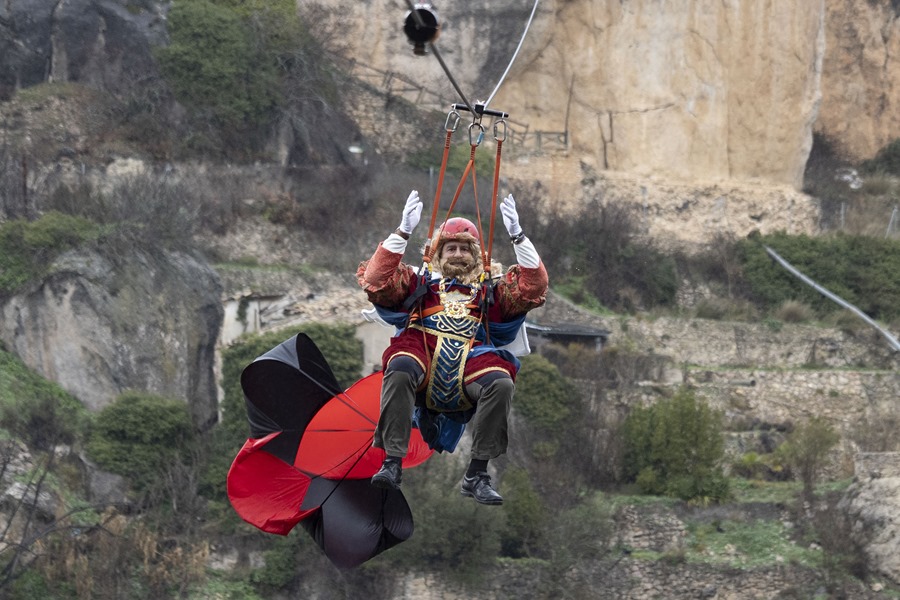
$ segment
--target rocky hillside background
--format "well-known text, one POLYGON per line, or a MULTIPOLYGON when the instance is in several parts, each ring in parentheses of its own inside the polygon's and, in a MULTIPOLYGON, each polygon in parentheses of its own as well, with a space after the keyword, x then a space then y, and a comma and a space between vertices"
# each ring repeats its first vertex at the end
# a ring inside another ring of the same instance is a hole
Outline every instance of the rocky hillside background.
MULTIPOLYGON (((897 106, 899 11, 895 1, 825 0, 803 5, 572 1, 544 1, 494 106, 511 113, 500 193, 515 192, 531 231, 560 263, 549 303, 534 314, 536 325, 592 336, 586 346, 535 333, 536 354, 554 360, 581 397, 591 453, 580 453, 596 489, 614 489, 618 426, 626 415, 688 387, 725 416, 727 459, 732 472, 748 475, 732 504, 706 506, 611 494, 586 514, 562 512, 530 559, 497 564, 479 590, 500 599, 542 570, 529 597, 664 597, 673 589, 679 597, 887 597, 899 583, 894 517, 900 509, 894 411, 900 392, 897 358, 881 335, 844 317, 821 321, 804 311, 759 313, 732 288, 733 241, 777 232, 818 237, 839 230, 889 242, 899 234, 892 217, 899 187, 893 175, 861 169, 900 136, 897 106), (778 480, 774 452, 796 427, 820 415, 841 435, 824 464, 818 495, 797 500, 798 484, 778 480), (559 272, 580 255, 559 242, 575 221, 593 225, 591 261, 622 248, 639 253, 630 277, 611 272, 603 308, 559 272), (678 256, 680 281, 668 281, 671 303, 654 303, 655 266, 678 256), (705 272, 689 256, 708 257, 705 272)), ((414 56, 400 29, 405 2, 263 2, 222 10, 227 3, 84 0, 64 3, 29 0, 0 6, 0 225, 8 226, 0 262, 0 336, 6 386, 38 375, 78 402, 95 414, 136 390, 186 403, 194 429, 214 433, 222 412, 221 354, 240 333, 292 332, 311 323, 351 325, 364 342, 368 371, 386 335, 363 324, 352 269, 392 229, 409 188, 433 191, 447 105, 457 99, 433 56, 414 56)), ((119 571, 144 570, 144 597, 212 597, 222 581, 231 597, 320 597, 449 598, 474 584, 441 572, 402 571, 389 557, 367 573, 337 573, 293 536, 282 544, 236 526, 212 527, 222 508, 193 469, 203 456, 186 460, 151 492, 97 466, 62 423, 50 423, 60 437, 13 442, 4 450, 4 521, 14 534, 42 533, 10 563, 0 582, 23 598, 50 597, 21 567, 46 561, 38 572, 74 597, 121 597, 119 571), (71 507, 61 486, 43 495, 22 482, 45 455, 62 465, 60 477, 85 493, 83 503, 109 508, 92 534, 114 534, 118 547, 87 536, 53 545, 51 533, 71 507), (137 498, 160 499, 178 522, 157 529, 137 498), (42 527, 15 518, 21 506, 31 507, 42 527)), ((455 2, 437 7, 445 25, 437 45, 470 98, 484 99, 505 69, 533 5, 508 0, 486 6, 455 2)), ((554 470, 532 456, 529 437, 520 437, 509 461, 499 463, 506 489, 516 490, 516 467, 544 476, 554 470)), ((448 511, 493 532, 490 514, 459 515, 448 511)), ((529 505, 507 518, 526 532, 529 505)), ((498 258, 509 263, 513 253, 499 243, 498 258)), ((466 190, 460 210, 475 206, 466 190)), ((453 479, 435 467, 428 477, 453 479)), ((5 411, 4 428, 19 423, 5 411)))
MULTIPOLYGON (((870 158, 897 136, 900 29, 895 2, 861 0, 816 0, 799 8, 789 4, 696 2, 674 5, 640 1, 621 3, 591 0, 561 1, 541 1, 514 66, 491 104, 533 130, 569 132, 568 158, 587 162, 592 168, 689 181, 750 180, 758 184, 801 186, 814 132, 835 140, 842 153, 857 161, 870 158)), ((437 44, 462 89, 474 99, 486 100, 503 73, 527 22, 533 3, 508 0, 484 6, 450 1, 435 6, 445 26, 437 44)), ((343 24, 336 30, 349 56, 362 64, 403 75, 452 101, 458 101, 435 60, 397 50, 408 46, 399 27, 405 3, 388 0, 352 4, 316 0, 343 24)))

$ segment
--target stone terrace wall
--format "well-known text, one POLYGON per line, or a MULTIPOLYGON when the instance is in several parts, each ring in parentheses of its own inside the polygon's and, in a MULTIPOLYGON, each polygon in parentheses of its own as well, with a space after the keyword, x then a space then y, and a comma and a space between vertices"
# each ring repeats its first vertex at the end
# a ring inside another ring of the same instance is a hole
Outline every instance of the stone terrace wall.
POLYGON ((751 414, 760 420, 771 423, 798 422, 815 415, 827 418, 841 429, 850 429, 862 422, 895 413, 896 402, 900 397, 900 372, 893 371, 810 370, 752 370, 731 371, 688 370, 685 382, 694 386, 699 396, 703 397, 714 407, 726 412, 751 414))
POLYGON ((760 568, 756 569, 724 568, 720 566, 696 564, 667 565, 661 561, 626 560, 619 563, 605 576, 606 581, 597 590, 596 599, 643 600, 654 598, 713 598, 723 600, 754 600, 787 597, 786 592, 795 591, 799 597, 813 597, 802 594, 812 594, 819 586, 817 576, 813 571, 791 566, 760 568))
POLYGON ((631 349, 639 353, 663 355, 679 365, 702 365, 708 367, 763 367, 794 368, 812 366, 819 368, 841 368, 852 367, 898 369, 900 360, 880 334, 868 328, 854 334, 838 329, 786 323, 774 327, 768 324, 697 319, 622 317, 609 317, 587 313, 555 294, 550 294, 546 306, 529 314, 530 319, 541 324, 571 323, 610 330, 609 345, 631 349))
MULTIPOLYGON (((566 581, 560 584, 578 591, 565 597, 625 600, 712 598, 720 600, 757 600, 790 597, 811 597, 821 586, 821 580, 814 571, 791 565, 749 569, 707 564, 668 564, 662 561, 637 559, 626 557, 611 564, 607 561, 600 562, 589 572, 576 569, 567 573, 566 581), (792 591, 797 595, 784 595, 792 591)), ((542 593, 540 582, 534 580, 539 570, 507 565, 499 568, 479 584, 478 597, 484 600, 506 600, 510 598, 525 600, 543 600, 562 596, 562 591, 552 594, 542 593)), ((433 576, 411 573, 398 579, 393 600, 459 600, 472 597, 472 593, 453 582, 445 581, 433 576)))

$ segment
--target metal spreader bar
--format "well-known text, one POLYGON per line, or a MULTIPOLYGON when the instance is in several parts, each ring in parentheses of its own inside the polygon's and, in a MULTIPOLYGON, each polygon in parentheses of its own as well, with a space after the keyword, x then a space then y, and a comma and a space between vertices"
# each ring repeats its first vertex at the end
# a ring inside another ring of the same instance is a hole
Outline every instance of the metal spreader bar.
POLYGON ((481 116, 486 115, 505 119, 509 117, 509 113, 493 109, 488 109, 484 103, 476 103, 473 107, 463 104, 454 104, 451 106, 453 110, 463 110, 471 112, 476 115, 481 116))

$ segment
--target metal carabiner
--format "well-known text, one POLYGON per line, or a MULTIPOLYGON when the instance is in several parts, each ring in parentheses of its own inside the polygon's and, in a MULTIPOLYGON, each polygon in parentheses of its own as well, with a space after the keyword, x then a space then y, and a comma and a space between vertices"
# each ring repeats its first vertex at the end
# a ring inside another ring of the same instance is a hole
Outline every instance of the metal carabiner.
POLYGON ((495 121, 493 125, 493 136, 495 141, 501 142, 505 142, 507 134, 507 125, 506 120, 501 118, 495 121))
POLYGON ((452 133, 455 133, 460 122, 461 118, 460 114, 456 110, 452 109, 447 116, 445 123, 445 131, 452 133), (453 123, 451 127, 451 119, 453 123))
POLYGON ((478 146, 483 140, 485 130, 480 122, 474 122, 468 127, 469 142, 471 146, 478 146), (473 128, 478 128, 477 141, 474 141, 473 134, 473 128))

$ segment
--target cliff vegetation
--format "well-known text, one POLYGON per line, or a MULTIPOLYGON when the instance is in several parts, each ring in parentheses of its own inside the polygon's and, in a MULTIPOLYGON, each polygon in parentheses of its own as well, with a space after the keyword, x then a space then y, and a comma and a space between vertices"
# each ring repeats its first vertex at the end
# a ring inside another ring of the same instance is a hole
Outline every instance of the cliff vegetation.
MULTIPOLYGON (((535 174, 561 160, 572 163, 579 195, 563 210, 553 202, 551 178, 504 180, 552 277, 553 316, 576 314, 585 322, 613 327, 612 343, 600 348, 557 338, 524 359, 517 391, 511 453, 496 465, 507 501, 501 508, 461 503, 455 492, 461 468, 455 457, 427 462, 403 482, 418 527, 414 538, 352 572, 336 570, 302 531, 277 539, 238 521, 223 489, 226 469, 248 434, 239 380, 244 365, 300 330, 314 337, 343 385, 354 381, 363 367, 363 348, 353 322, 325 322, 327 314, 218 346, 224 300, 253 301, 267 295, 251 280, 222 285, 231 267, 300 279, 311 272, 342 283, 392 226, 408 189, 432 190, 436 114, 358 78, 336 57, 357 43, 326 9, 300 11, 289 1, 196 0, 166 8, 155 3, 44 5, 47 49, 52 30, 73 33, 54 40, 49 76, 35 79, 25 55, 8 51, 0 83, 0 476, 3 490, 0 526, 0 595, 13 599, 156 598, 637 598, 642 597, 875 598, 900 596, 890 545, 876 556, 859 535, 866 509, 848 509, 855 452, 900 450, 896 421, 888 421, 898 384, 895 358, 850 315, 784 272, 763 251, 769 245, 801 270, 895 332, 900 328, 900 141, 893 139, 863 159, 847 151, 844 141, 805 129, 768 157, 774 138, 738 151, 741 174, 769 173, 780 183, 802 173, 802 189, 778 198, 802 199, 802 234, 777 227, 783 206, 762 202, 745 220, 763 231, 719 219, 695 225, 709 235, 684 245, 653 234, 667 216, 619 193, 608 171, 635 164, 647 139, 628 148, 624 131, 642 129, 638 110, 608 111, 572 144, 583 152, 591 131, 609 142, 611 123, 626 123, 604 161, 516 152, 513 167, 535 174), (694 347, 728 344, 735 353, 700 365, 666 351, 694 331, 694 347)), ((711 214, 728 203, 728 183, 687 188, 653 183, 679 215, 712 198, 711 214)), ((515 101, 528 107, 526 90, 553 87, 554 52, 541 58, 532 47, 533 68, 512 83, 515 101)), ((592 36, 613 43, 623 24, 639 22, 628 2, 594 13, 592 36)), ((815 39, 824 23, 793 10, 788 17, 806 33, 788 47, 815 39)), ((569 23, 577 2, 557 2, 542 14, 546 42, 554 10, 569 23)), ((813 103, 812 83, 791 80, 805 112, 813 103)), ((451 176, 465 168, 468 148, 457 143, 451 156, 451 176)), ((674 26, 657 15, 640 40, 674 26)), ((465 192, 458 213, 474 218, 475 198, 465 192)), ((22 14, 14 14, 3 35, 22 35, 22 14)), ((578 90, 579 115, 589 114, 591 93, 578 90)), ((509 244, 498 244, 497 259, 514 261, 509 244)), ((647 79, 626 97, 650 94, 647 79)), ((748 93, 737 72, 723 78, 748 93)), ((756 71, 775 60, 765 51, 756 71)))

